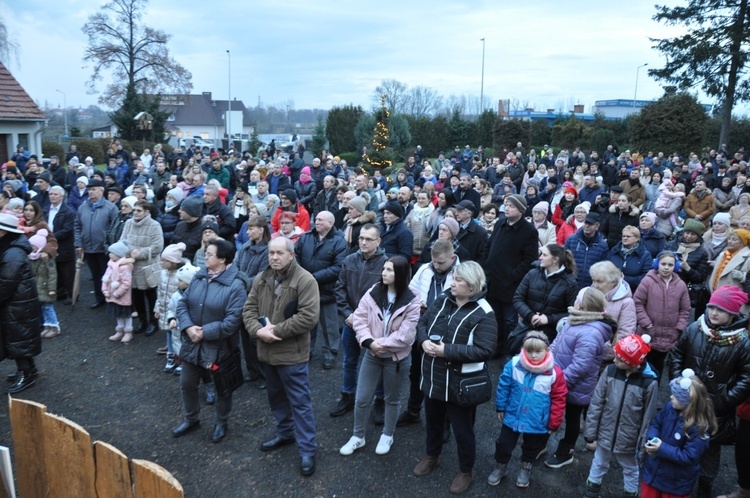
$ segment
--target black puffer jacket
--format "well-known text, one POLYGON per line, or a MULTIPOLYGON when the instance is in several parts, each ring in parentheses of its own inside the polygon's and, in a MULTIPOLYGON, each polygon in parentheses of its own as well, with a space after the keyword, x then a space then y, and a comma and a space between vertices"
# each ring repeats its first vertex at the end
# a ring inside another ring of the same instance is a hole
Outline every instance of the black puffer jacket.
POLYGON ((489 304, 484 298, 484 291, 459 308, 449 289, 447 291, 434 300, 420 320, 417 327, 417 344, 421 345, 432 334, 440 335, 444 344, 445 357, 432 357, 422 354, 420 389, 429 398, 441 401, 448 401, 448 388, 454 367, 460 369, 462 364, 488 361, 494 354, 497 342, 497 324, 494 312, 489 304), (467 345, 471 335, 473 344, 467 345))
POLYGON ((317 186, 315 181, 311 181, 304 183, 298 180, 294 185, 294 189, 297 195, 298 201, 308 209, 308 212, 312 212, 313 202, 315 201, 317 192, 317 186))
POLYGON ((242 319, 242 311, 247 295, 245 284, 241 279, 237 278, 238 270, 235 265, 231 265, 222 273, 209 282, 206 270, 202 268, 195 276, 177 306, 176 314, 181 334, 181 346, 179 356, 183 361, 206 368, 226 357, 239 348, 239 337, 238 333, 242 319), (202 326, 203 330, 203 340, 195 343, 191 341, 185 331, 192 325, 202 326))
POLYGON ((318 241, 318 234, 314 228, 300 237, 295 246, 296 259, 300 266, 312 274, 318 284, 321 304, 335 303, 335 285, 342 268, 343 261, 348 254, 347 244, 340 231, 333 227, 322 241, 318 241))
POLYGON ((607 240, 608 245, 610 249, 622 240, 622 231, 624 227, 629 225, 638 228, 640 211, 637 207, 631 205, 628 211, 624 213, 618 209, 616 205, 612 205, 603 217, 600 228, 600 232, 604 235, 607 240))
POLYGON ((235 260, 235 264, 238 268, 238 270, 244 272, 249 278, 248 289, 252 287, 252 284, 256 276, 268 267, 268 244, 261 242, 254 245, 251 241, 247 241, 238 252, 235 260))
MULTIPOLYGON (((736 408, 750 397, 750 340, 745 333, 743 338, 736 344, 723 346, 711 342, 703 330, 705 315, 693 323, 682 333, 670 355, 670 378, 680 376, 683 369, 691 368, 704 383, 713 402, 720 429, 730 418, 734 418, 736 408)), ((739 319, 729 325, 719 327, 718 331, 724 333, 747 328, 747 317, 740 315, 739 319)))
POLYGON ((369 259, 365 260, 360 250, 347 256, 342 263, 342 268, 335 286, 336 300, 339 314, 345 318, 352 314, 356 309, 360 300, 368 290, 381 280, 382 270, 387 258, 382 248, 378 248, 375 253, 369 259))
POLYGON ((542 330, 552 341, 556 335, 556 326, 560 319, 568 316, 568 307, 573 306, 578 292, 578 283, 575 276, 565 271, 558 272, 546 277, 544 269, 539 267, 539 263, 535 262, 533 268, 522 280, 514 295, 513 302, 514 308, 527 326, 531 326, 531 320, 535 313, 540 313, 546 315, 548 319, 548 324, 544 326, 535 328, 542 330))
POLYGON ((41 353, 41 329, 40 324, 41 308, 37 292, 37 287, 28 256, 33 249, 24 235, 7 232, 0 240, 0 334, 2 341, 0 348, 0 360, 5 359, 31 358, 41 353))

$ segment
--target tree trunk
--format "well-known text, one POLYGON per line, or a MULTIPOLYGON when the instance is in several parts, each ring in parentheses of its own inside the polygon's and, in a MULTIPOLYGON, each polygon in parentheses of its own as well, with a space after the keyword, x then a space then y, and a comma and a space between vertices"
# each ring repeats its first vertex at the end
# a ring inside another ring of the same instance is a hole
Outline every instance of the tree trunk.
POLYGON ((731 116, 735 99, 735 93, 740 65, 740 51, 744 33, 745 19, 747 15, 748 0, 741 0, 737 12, 734 25, 732 29, 732 41, 730 49, 731 56, 727 87, 724 102, 722 121, 719 143, 717 148, 720 148, 722 144, 728 144, 731 124, 731 116))

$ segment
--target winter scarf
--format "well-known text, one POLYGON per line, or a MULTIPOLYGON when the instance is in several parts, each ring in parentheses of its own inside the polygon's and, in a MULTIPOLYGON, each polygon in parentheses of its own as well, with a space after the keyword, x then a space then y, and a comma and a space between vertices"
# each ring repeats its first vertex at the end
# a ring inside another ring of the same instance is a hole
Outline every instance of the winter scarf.
POLYGON ((699 320, 699 324, 703 333, 707 338, 708 341, 720 347, 733 345, 738 343, 746 337, 747 337, 747 332, 743 327, 735 330, 718 330, 710 327, 706 320, 705 315, 702 315, 699 320))
POLYGON ((681 259, 686 259, 688 255, 703 245, 699 242, 691 243, 686 243, 682 242, 678 247, 677 252, 681 257, 681 259))
POLYGON ((520 362, 523 368, 534 374, 540 374, 548 372, 554 367, 554 359, 552 353, 548 350, 544 358, 539 362, 535 364, 531 360, 527 355, 525 349, 522 348, 520 355, 520 362))
POLYGON ((417 204, 414 205, 412 211, 412 218, 416 221, 420 222, 424 222, 428 220, 434 209, 435 209, 431 203, 426 207, 422 207, 417 204))

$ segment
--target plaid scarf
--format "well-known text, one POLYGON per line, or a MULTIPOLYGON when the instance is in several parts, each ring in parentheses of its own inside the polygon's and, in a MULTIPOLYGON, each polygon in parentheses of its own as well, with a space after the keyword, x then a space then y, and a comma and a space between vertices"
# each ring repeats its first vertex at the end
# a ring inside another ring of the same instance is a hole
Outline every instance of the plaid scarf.
POLYGON ((704 315, 700 317, 699 324, 703 333, 709 342, 720 347, 729 346, 739 343, 742 340, 747 337, 747 333, 745 329, 741 328, 734 330, 719 330, 709 327, 704 315))

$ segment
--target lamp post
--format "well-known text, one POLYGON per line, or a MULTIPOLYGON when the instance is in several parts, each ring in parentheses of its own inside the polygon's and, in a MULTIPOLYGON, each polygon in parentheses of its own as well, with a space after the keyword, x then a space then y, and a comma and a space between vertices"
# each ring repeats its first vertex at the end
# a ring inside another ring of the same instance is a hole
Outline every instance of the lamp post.
POLYGON ((648 65, 648 63, 645 63, 637 67, 634 96, 633 103, 633 108, 637 107, 636 106, 637 96, 639 73, 640 68, 644 67, 648 65))
POLYGON ((480 115, 483 110, 484 110, 483 105, 483 91, 484 73, 485 51, 485 38, 481 39, 483 45, 482 54, 482 69, 481 76, 480 99, 480 115))
POLYGON ((60 93, 63 95, 64 101, 64 108, 63 112, 64 116, 65 138, 69 136, 68 122, 67 113, 67 109, 66 96, 65 92, 59 91, 61 90, 56 89, 56 92, 60 93))
POLYGON ((228 99, 227 122, 227 129, 228 147, 232 148, 231 147, 231 57, 230 50, 226 50, 228 57, 228 99))

